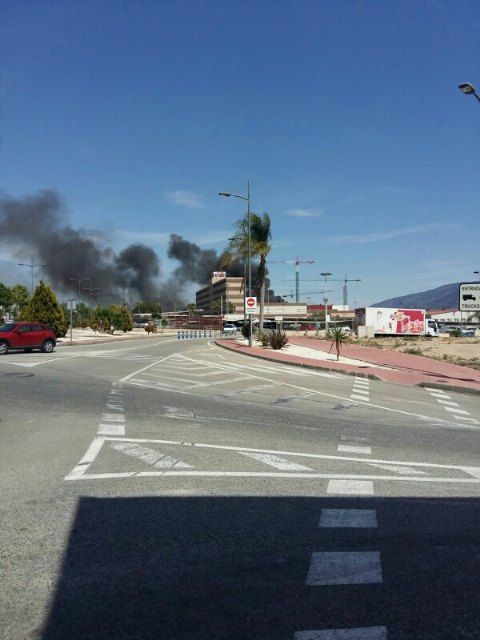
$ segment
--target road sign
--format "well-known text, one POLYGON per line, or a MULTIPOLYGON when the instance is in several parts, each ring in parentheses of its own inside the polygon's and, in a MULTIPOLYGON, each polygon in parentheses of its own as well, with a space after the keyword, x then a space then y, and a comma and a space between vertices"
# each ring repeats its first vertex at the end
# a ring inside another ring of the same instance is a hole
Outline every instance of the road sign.
POLYGON ((459 307, 460 311, 465 311, 474 313, 480 311, 480 282, 475 282, 473 283, 462 283, 459 287, 459 307))
POLYGON ((245 306, 246 312, 247 314, 251 314, 256 313, 257 309, 257 299, 258 298, 249 296, 245 298, 245 306))

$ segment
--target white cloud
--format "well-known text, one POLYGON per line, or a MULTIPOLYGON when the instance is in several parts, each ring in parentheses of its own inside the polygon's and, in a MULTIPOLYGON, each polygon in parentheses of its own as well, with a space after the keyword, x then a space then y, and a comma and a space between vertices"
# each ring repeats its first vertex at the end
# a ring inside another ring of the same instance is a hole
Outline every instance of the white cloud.
POLYGON ((317 217, 323 215, 323 211, 318 208, 292 208, 285 210, 285 215, 292 217, 317 217))
POLYGON ((435 224, 424 225, 402 228, 394 230, 360 235, 353 235, 333 237, 329 238, 329 243, 336 245, 358 244, 375 243, 411 235, 418 235, 433 232, 439 230, 458 228, 459 225, 451 224, 433 223, 435 224))
POLYGON ((169 192, 164 193, 164 197, 167 202, 177 205, 184 206, 190 208, 198 209, 205 208, 205 204, 201 196, 195 192, 183 190, 179 190, 175 191, 169 192))

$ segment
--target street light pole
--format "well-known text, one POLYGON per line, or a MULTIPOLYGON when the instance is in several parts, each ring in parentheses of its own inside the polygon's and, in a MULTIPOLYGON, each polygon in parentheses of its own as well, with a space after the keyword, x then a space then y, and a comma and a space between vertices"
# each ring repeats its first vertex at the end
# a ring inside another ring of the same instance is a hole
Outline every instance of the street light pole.
POLYGON ((324 298, 325 320, 325 337, 327 337, 329 328, 328 322, 327 305, 328 301, 327 294, 328 280, 328 276, 332 276, 332 273, 328 272, 322 272, 320 275, 324 276, 325 280, 325 291, 324 298))
POLYGON ((47 265, 45 264, 38 264, 22 263, 18 263, 18 266, 25 266, 31 269, 31 296, 33 296, 33 269, 36 267, 44 267, 47 265))
MULTIPOLYGON (((248 296, 251 297, 252 293, 251 263, 251 219, 250 196, 250 192, 249 181, 247 181, 247 197, 244 196, 227 192, 219 192, 219 196, 230 197, 235 197, 247 201, 247 216, 248 238, 248 246, 247 250, 248 260, 248 296)), ((253 347, 253 323, 252 312, 249 315, 249 347, 253 347)))
POLYGON ((89 281, 90 279, 89 277, 79 278, 81 277, 76 278, 72 277, 69 278, 70 281, 74 281, 78 283, 78 299, 80 302, 81 290, 81 282, 85 281, 89 281))

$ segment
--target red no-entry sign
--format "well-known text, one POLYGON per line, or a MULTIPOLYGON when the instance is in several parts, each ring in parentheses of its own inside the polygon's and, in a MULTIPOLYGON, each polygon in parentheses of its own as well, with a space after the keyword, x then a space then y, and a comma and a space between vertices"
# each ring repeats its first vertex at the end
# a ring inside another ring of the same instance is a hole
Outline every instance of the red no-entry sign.
POLYGON ((256 312, 257 308, 257 299, 258 298, 249 296, 245 298, 245 304, 246 312, 248 313, 252 313, 256 312))

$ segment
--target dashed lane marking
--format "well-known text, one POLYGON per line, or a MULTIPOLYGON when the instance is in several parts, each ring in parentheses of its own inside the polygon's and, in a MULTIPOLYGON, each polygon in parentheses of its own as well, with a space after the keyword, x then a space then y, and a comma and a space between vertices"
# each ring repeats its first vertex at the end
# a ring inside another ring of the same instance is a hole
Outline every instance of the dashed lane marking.
POLYGON ((426 387, 426 391, 442 406, 444 410, 450 413, 454 419, 476 425, 480 425, 480 421, 470 417, 470 413, 460 407, 460 405, 448 395, 445 391, 426 387))
POLYGON ((376 510, 372 509, 322 509, 319 524, 319 528, 378 528, 376 510))
POLYGON ((327 494, 338 495, 373 496, 374 494, 373 480, 358 479, 358 475, 355 479, 333 479, 328 482, 327 490, 327 494))
POLYGON ((374 551, 366 552, 313 552, 306 582, 307 586, 362 584, 383 583, 382 571, 379 552, 374 551))
POLYGON ((344 629, 316 630, 300 631, 295 633, 294 640, 387 640, 387 627, 383 626, 377 626, 373 627, 368 627, 344 629))

